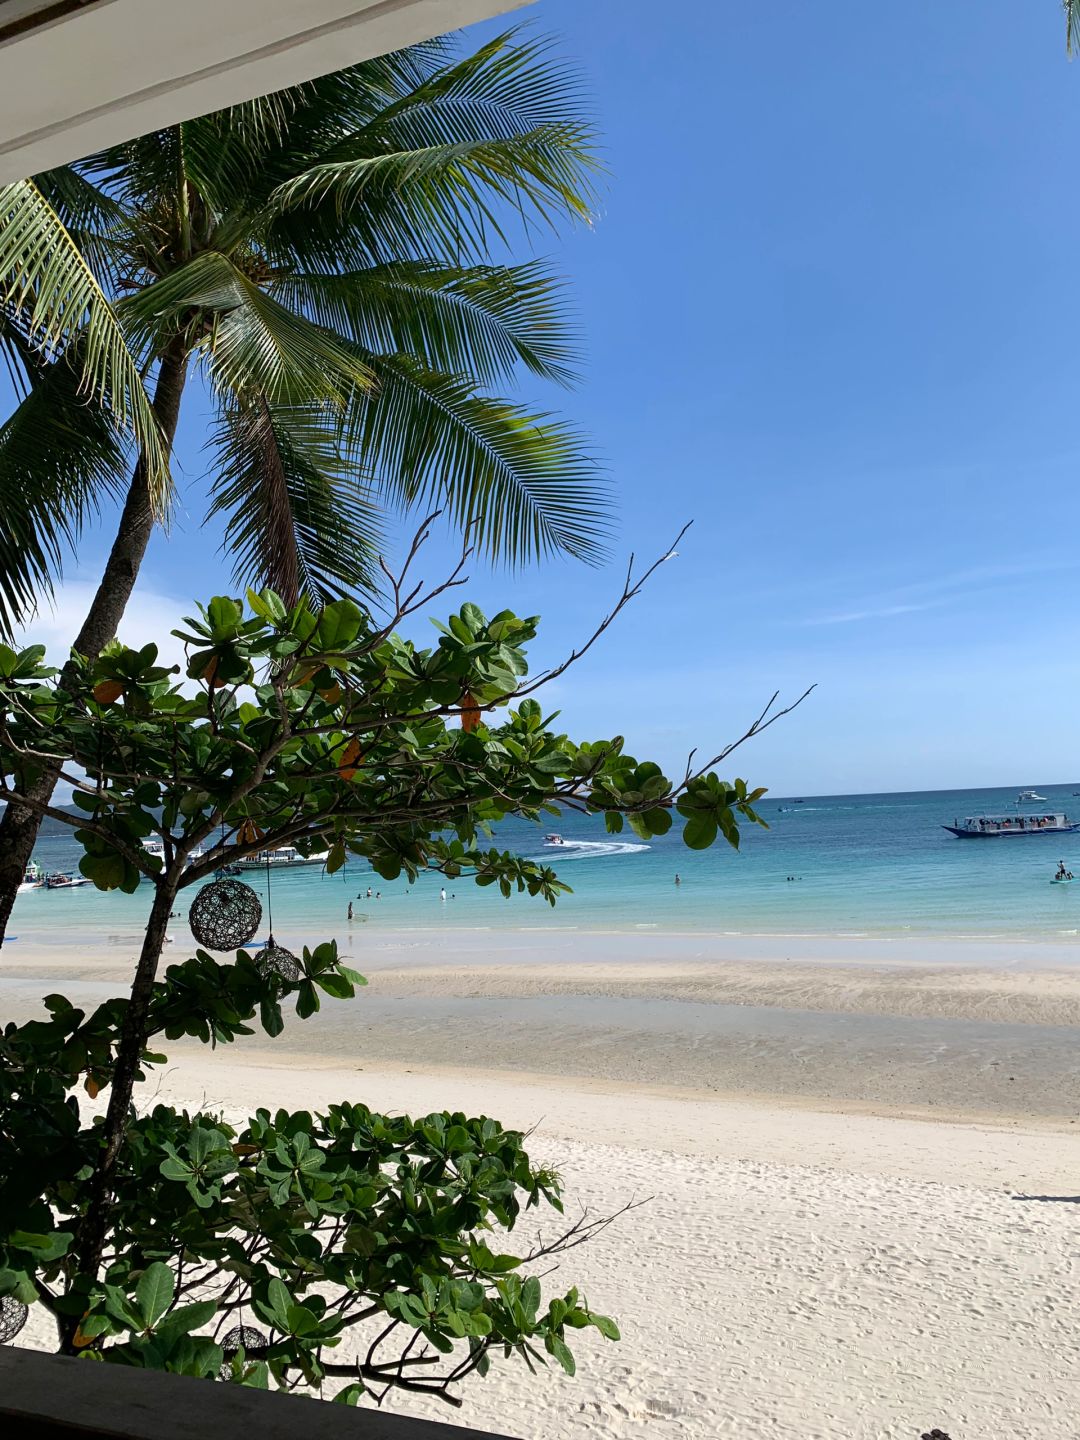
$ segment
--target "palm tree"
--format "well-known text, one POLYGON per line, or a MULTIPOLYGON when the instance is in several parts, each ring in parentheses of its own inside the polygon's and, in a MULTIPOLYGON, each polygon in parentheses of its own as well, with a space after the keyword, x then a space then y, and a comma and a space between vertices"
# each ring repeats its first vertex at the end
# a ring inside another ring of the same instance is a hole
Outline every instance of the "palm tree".
POLYGON ((1067 51, 1070 56, 1075 54, 1080 38, 1080 0, 1062 0, 1062 7, 1065 13, 1066 23, 1066 37, 1067 51))
MULTIPOLYGON (((509 218, 531 230, 590 215, 593 138, 570 80, 539 44, 510 33, 459 59, 436 41, 132 141, 0 191, 0 341, 23 396, 0 432, 0 633, 26 621, 87 517, 113 495, 123 500, 116 537, 75 648, 92 658, 116 633, 154 526, 167 515, 173 491, 167 463, 188 381, 199 372, 218 414, 209 442, 209 515, 222 517, 237 583, 270 584, 289 601, 370 587, 382 507, 443 504, 489 556, 514 563, 555 552, 596 559, 604 526, 604 495, 580 438, 564 424, 498 397, 497 388, 521 370, 564 385, 572 378, 574 349, 558 281, 543 263, 503 264, 509 218)), ((0 939, 39 824, 36 816, 9 805, 0 826, 0 939)), ((34 799, 51 796, 54 778, 46 773, 34 799)))

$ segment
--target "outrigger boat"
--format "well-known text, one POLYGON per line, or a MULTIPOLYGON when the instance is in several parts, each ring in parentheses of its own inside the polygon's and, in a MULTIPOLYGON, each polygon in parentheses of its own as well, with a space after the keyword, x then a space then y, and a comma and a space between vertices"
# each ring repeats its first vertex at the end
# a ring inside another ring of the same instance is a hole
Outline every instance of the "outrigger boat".
POLYGON ((1023 814, 990 814, 965 818, 943 827, 958 838, 1013 838, 1038 835, 1062 835, 1080 830, 1080 822, 1071 820, 1064 812, 1051 813, 1023 814))

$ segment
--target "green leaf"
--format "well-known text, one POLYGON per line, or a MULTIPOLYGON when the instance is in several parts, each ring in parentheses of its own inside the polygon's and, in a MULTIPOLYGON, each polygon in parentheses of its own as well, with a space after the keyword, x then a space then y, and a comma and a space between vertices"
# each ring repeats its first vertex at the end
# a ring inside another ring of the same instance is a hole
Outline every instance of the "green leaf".
POLYGON ((576 1372, 576 1365, 572 1354, 566 1344, 558 1335, 549 1333, 545 1338, 545 1347, 558 1361, 567 1375, 573 1377, 576 1372))
POLYGON ((271 1279, 267 1288, 267 1299, 273 1321, 283 1332, 288 1333, 289 1329, 289 1311, 294 1305, 292 1297, 283 1282, 275 1277, 271 1279))
POLYGON ((207 1300, 192 1303, 172 1311, 158 1326, 158 1332, 160 1336, 170 1337, 194 1331, 208 1324, 217 1312, 217 1301, 207 1300))
POLYGON ((144 1272, 137 1283, 135 1297, 140 1308, 145 1329, 153 1329, 170 1305, 174 1296, 175 1282, 172 1270, 162 1262, 154 1262, 144 1272))
POLYGON ((718 833, 718 825, 716 819, 710 815, 698 814, 688 819, 685 824, 683 837, 686 845, 692 849, 702 850, 710 847, 715 843, 718 833))

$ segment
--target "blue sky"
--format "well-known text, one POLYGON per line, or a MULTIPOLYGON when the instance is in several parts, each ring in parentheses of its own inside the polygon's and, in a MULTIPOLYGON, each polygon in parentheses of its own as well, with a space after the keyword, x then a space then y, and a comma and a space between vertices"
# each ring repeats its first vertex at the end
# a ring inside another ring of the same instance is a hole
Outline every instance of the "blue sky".
MULTIPOLYGON (((529 23, 555 35, 587 76, 610 173, 596 227, 541 246, 570 277, 587 348, 584 381, 576 393, 529 392, 582 424, 605 461, 618 504, 617 561, 600 572, 561 563, 509 577, 474 568, 468 597, 545 617, 540 659, 556 659, 619 590, 626 551, 653 558, 689 518, 695 523, 674 560, 589 658, 551 694, 574 735, 625 734, 633 751, 679 767, 692 745, 709 754, 739 731, 774 689, 789 698, 816 682, 810 701, 741 754, 737 771, 781 794, 1031 783, 1073 778, 1078 685, 1074 615, 1080 579, 1080 435, 1075 424, 1080 297, 1074 252, 1080 221, 1075 155, 1080 128, 1080 64, 1067 63, 1058 0, 876 6, 842 0, 646 5, 643 0, 539 0, 529 23)), ((191 496, 168 538, 154 541, 131 638, 159 637, 182 602, 228 587, 215 535, 199 530, 202 419, 190 401, 178 449, 191 496)), ((100 562, 101 545, 90 537, 44 633, 66 631, 100 562)), ((429 549, 428 571, 440 575, 451 547, 429 549)))

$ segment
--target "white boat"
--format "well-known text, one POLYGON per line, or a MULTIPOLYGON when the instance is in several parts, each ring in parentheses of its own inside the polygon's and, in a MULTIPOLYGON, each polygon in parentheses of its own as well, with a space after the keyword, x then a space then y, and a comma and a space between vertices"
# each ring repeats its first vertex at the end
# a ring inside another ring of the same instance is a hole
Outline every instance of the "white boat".
POLYGON ((54 872, 45 876, 43 884, 47 890, 66 888, 75 888, 92 883, 87 877, 61 872, 54 872))
POLYGON ((1047 798, 1032 790, 1021 791, 1017 800, 1018 805, 1029 802, 1045 802, 1047 798))
POLYGON ((43 873, 38 865, 32 860, 25 867, 23 880, 17 888, 17 893, 22 893, 42 886, 44 878, 43 873))
POLYGON ((329 851, 320 852, 307 856, 302 855, 294 846, 282 846, 272 849, 259 851, 253 854, 239 859, 236 863, 241 868, 277 868, 292 866, 324 865, 328 857, 329 851))
POLYGON ((559 833, 551 833, 543 836, 543 845, 547 847, 556 847, 563 846, 567 843, 559 833))
MULTIPOLYGON (((160 839, 148 839, 143 841, 143 847, 149 857, 156 859, 164 866, 166 858, 164 844, 160 839)), ((196 848, 190 855, 185 863, 186 868, 201 858, 205 852, 200 848, 196 848)))

